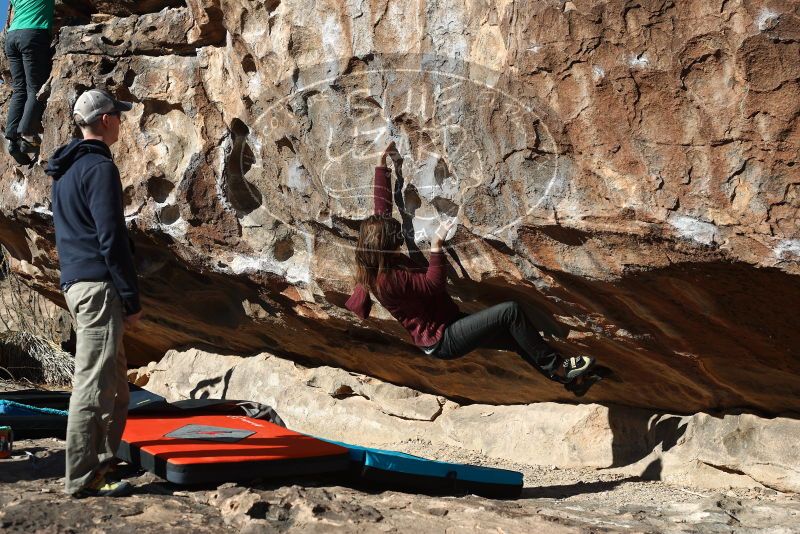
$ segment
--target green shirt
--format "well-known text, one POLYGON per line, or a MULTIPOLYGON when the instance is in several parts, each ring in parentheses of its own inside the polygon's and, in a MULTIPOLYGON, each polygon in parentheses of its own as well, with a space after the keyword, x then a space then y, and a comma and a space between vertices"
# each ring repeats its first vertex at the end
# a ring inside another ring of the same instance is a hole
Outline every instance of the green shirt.
POLYGON ((12 23, 8 31, 26 29, 43 29, 50 30, 53 24, 55 0, 10 0, 13 7, 12 23))

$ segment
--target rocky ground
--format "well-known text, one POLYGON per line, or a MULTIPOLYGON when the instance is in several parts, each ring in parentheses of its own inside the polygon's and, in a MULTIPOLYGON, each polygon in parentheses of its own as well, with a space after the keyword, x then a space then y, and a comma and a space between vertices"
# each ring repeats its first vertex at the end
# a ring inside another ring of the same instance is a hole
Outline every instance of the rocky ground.
MULTIPOLYGON (((52 439, 17 441, 12 459, 0 461, 0 530, 11 533, 126 532, 272 532, 296 531, 311 532, 632 532, 800 532, 800 496, 767 489, 714 491, 668 485, 662 482, 645 481, 601 470, 581 469, 556 469, 539 466, 502 465, 525 472, 525 491, 519 500, 495 500, 472 496, 430 496, 371 488, 330 478, 255 482, 247 485, 224 484, 218 487, 185 488, 169 484, 150 474, 134 473, 121 466, 121 473, 135 485, 135 494, 129 498, 70 500, 61 493, 64 464, 64 441, 52 439)), ((496 465, 495 461, 472 452, 436 448, 436 456, 496 465)), ((413 441, 396 444, 415 453, 428 449, 425 442, 413 441)))

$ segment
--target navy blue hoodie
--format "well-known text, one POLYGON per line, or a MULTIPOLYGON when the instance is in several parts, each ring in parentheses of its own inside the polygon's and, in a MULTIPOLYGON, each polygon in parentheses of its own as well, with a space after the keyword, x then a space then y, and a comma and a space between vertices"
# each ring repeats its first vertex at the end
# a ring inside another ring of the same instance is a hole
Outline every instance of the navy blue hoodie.
POLYGON ((49 160, 47 172, 53 179, 52 201, 57 247, 60 263, 62 285, 78 281, 111 280, 121 297, 127 316, 141 311, 137 277, 131 246, 124 218, 121 179, 108 146, 101 141, 76 139, 58 149, 49 160))

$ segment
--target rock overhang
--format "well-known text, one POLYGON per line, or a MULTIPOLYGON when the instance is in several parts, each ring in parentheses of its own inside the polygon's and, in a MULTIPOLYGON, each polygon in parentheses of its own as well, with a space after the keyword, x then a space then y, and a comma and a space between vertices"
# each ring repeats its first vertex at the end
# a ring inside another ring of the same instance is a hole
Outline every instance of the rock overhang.
MULTIPOLYGON (((625 382, 596 389, 591 400, 686 412, 744 407, 772 413, 798 409, 799 340, 790 319, 799 297, 798 150, 797 13, 788 7, 761 22, 761 4, 724 7, 721 14, 702 2, 625 8, 615 0, 566 10, 545 2, 523 13, 504 5, 456 10, 434 1, 423 14, 410 5, 352 13, 344 6, 276 2, 256 8, 246 1, 191 0, 178 2, 96 2, 91 22, 61 28, 45 117, 44 156, 74 133, 68 110, 81 90, 98 84, 135 103, 114 153, 123 175, 127 216, 137 246, 147 318, 140 332, 128 334, 130 361, 143 364, 173 347, 197 344, 248 354, 268 350, 308 363, 335 365, 458 399, 495 403, 568 400, 566 394, 526 368, 516 356, 479 353, 456 362, 434 362, 409 345, 402 330, 380 309, 363 325, 341 307, 351 286, 352 247, 359 220, 369 213, 372 170, 380 143, 395 139, 402 153, 394 196, 412 254, 425 247, 424 231, 436 217, 459 213, 462 224, 450 250, 452 292, 468 312, 512 297, 525 305, 539 327, 566 353, 590 352, 619 371, 625 382), (397 26, 397 13, 406 13, 410 25, 397 26)), ((40 166, 22 171, 5 160, 0 232, 17 269, 38 289, 58 300, 58 274, 49 209, 49 183, 40 166)))

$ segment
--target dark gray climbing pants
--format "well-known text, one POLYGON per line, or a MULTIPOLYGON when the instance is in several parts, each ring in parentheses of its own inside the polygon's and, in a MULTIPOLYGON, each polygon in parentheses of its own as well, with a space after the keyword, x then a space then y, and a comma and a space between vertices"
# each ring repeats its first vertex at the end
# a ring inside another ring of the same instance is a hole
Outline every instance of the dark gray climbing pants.
POLYGON ((41 125, 41 119, 44 107, 37 99, 37 94, 49 77, 52 65, 52 58, 50 45, 51 41, 50 31, 43 29, 21 29, 9 32, 6 37, 5 51, 13 81, 12 87, 13 93, 10 101, 5 132, 5 138, 13 139, 21 135, 33 135, 39 132, 41 125))
POLYGON ((476 313, 464 316, 446 327, 441 341, 432 355, 445 359, 459 358, 478 348, 515 351, 528 363, 547 376, 554 372, 559 358, 557 352, 549 346, 530 323, 524 312, 517 302, 512 301, 496 305, 476 313))

